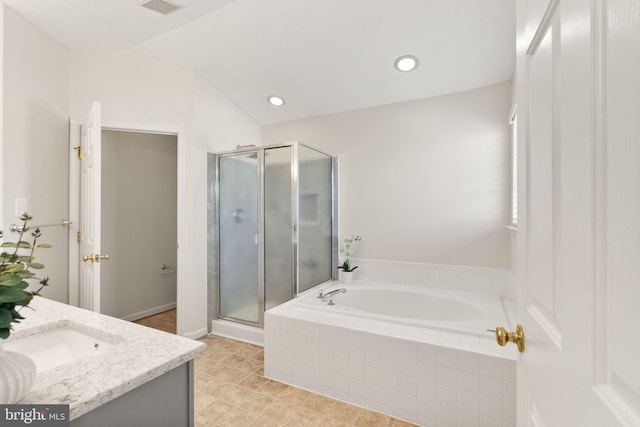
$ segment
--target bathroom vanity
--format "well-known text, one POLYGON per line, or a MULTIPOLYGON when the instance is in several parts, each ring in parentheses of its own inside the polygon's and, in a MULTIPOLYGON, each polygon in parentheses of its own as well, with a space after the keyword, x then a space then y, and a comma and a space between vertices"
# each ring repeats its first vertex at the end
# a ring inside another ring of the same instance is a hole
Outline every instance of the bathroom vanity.
POLYGON ((2 344, 7 351, 22 351, 33 358, 38 368, 37 379, 27 394, 18 404, 68 404, 71 427, 143 426, 167 427, 194 426, 193 359, 206 348, 203 343, 46 299, 37 296, 22 314, 27 318, 15 326, 11 337, 2 344))

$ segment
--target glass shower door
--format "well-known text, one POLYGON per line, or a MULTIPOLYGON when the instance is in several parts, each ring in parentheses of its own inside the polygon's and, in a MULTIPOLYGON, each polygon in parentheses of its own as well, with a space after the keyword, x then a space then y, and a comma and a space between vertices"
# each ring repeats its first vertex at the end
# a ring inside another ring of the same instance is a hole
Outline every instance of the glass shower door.
POLYGON ((219 242, 219 313, 221 317, 233 319, 248 323, 258 324, 260 309, 259 304, 260 296, 259 285, 258 228, 259 208, 258 204, 259 176, 258 152, 225 155, 219 158, 219 242))
POLYGON ((333 208, 332 157, 300 144, 298 148, 299 234, 298 254, 299 272, 298 292, 306 291, 312 287, 332 279, 334 266, 332 257, 333 245, 333 208))
POLYGON ((264 198, 265 214, 264 218, 265 248, 265 311, 294 298, 294 269, 293 226, 292 157, 292 146, 266 149, 264 153, 264 198))

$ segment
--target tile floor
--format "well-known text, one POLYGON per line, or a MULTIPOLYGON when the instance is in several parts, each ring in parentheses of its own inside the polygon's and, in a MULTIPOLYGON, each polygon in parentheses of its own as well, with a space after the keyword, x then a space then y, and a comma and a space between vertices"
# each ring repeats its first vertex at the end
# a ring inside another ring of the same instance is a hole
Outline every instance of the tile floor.
MULTIPOLYGON (((264 352, 261 347, 217 336, 209 336, 199 339, 207 345, 207 351, 195 360, 195 427, 226 426, 233 427, 256 426, 264 427, 277 426, 304 427, 308 426, 329 427, 366 426, 398 427, 413 426, 412 424, 281 383, 263 378, 264 360, 264 352)), ((136 321, 141 324, 163 330, 175 333, 175 309, 173 313, 167 312, 136 321)))

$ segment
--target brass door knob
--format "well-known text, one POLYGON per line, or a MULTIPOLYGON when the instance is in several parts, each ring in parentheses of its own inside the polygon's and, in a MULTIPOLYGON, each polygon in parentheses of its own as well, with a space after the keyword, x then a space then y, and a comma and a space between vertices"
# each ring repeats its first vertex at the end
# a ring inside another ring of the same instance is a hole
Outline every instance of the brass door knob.
POLYGON ((497 343, 501 346, 505 346, 508 342, 512 342, 517 345, 518 351, 522 353, 525 349, 525 338, 523 326, 521 324, 517 324, 514 332, 508 332, 505 328, 501 326, 496 328, 495 333, 497 343))
POLYGON ((110 256, 109 254, 100 255, 100 254, 93 254, 89 255, 84 255, 82 258, 84 262, 93 262, 97 263, 101 260, 109 260, 110 256))

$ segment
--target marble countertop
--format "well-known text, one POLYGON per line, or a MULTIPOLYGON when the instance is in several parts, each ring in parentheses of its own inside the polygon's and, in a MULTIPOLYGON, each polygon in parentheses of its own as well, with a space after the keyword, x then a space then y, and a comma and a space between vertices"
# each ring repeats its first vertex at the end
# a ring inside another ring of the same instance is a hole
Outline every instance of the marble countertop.
POLYGON ((72 420, 187 362, 204 351, 206 346, 200 342, 146 327, 130 322, 60 303, 37 296, 21 313, 26 318, 14 326, 14 330, 7 342, 19 339, 49 328, 51 324, 67 321, 82 325, 104 333, 105 337, 116 335, 125 339, 102 354, 79 361, 65 364, 38 374, 35 383, 27 394, 19 403, 48 404, 68 404, 72 420))

